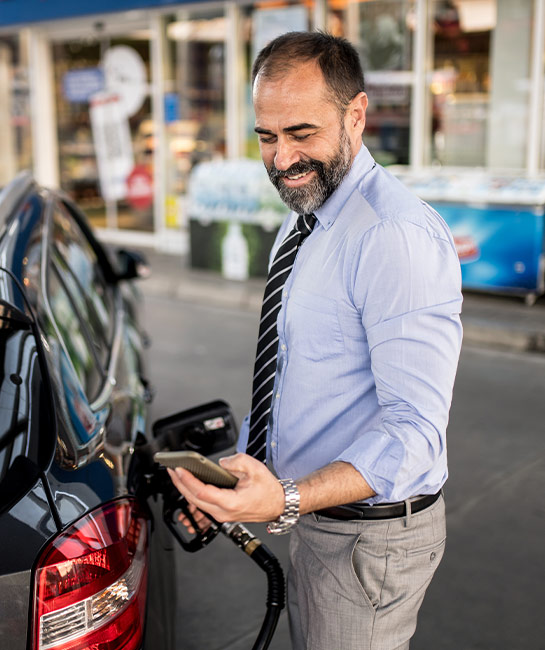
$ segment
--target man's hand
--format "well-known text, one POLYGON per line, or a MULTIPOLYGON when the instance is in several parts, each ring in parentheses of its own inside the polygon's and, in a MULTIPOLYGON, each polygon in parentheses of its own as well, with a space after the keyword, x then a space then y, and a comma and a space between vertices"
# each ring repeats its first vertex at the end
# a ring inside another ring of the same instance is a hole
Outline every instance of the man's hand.
MULTIPOLYGON (((219 460, 220 465, 240 479, 234 489, 224 489, 204 483, 182 468, 167 469, 174 484, 191 505, 200 511, 195 518, 199 526, 207 524, 202 513, 207 513, 219 522, 268 522, 277 519, 284 509, 284 492, 280 483, 263 463, 246 454, 239 453, 219 460)), ((186 518, 180 519, 188 528, 189 532, 195 532, 186 518)))
POLYGON ((187 529, 190 534, 193 534, 197 532, 205 533, 211 525, 211 523, 207 516, 193 505, 188 503, 189 510, 198 528, 198 532, 195 528, 191 520, 182 512, 179 516, 179 520, 187 529))

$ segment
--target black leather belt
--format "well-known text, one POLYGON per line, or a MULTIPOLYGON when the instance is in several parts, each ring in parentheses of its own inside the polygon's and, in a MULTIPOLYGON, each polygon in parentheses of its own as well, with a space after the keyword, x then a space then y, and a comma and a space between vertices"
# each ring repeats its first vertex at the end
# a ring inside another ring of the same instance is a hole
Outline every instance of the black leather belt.
MULTIPOLYGON (((406 515, 406 501, 384 504, 379 504, 372 506, 365 504, 354 503, 317 510, 315 514, 338 520, 366 520, 389 519, 402 517, 406 515)), ((425 495, 412 498, 409 500, 411 505, 411 515, 421 511, 435 503, 441 495, 442 491, 432 495, 425 495)))

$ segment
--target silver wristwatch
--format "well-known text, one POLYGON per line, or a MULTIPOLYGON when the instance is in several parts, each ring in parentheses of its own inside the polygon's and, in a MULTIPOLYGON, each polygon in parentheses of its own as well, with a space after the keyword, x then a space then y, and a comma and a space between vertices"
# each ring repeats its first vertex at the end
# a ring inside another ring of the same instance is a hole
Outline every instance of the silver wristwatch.
POLYGON ((288 533, 291 529, 298 521, 299 517, 300 495, 294 480, 290 479, 280 479, 279 481, 284 490, 285 498, 285 507, 283 513, 275 521, 268 523, 267 530, 269 533, 279 535, 288 533))

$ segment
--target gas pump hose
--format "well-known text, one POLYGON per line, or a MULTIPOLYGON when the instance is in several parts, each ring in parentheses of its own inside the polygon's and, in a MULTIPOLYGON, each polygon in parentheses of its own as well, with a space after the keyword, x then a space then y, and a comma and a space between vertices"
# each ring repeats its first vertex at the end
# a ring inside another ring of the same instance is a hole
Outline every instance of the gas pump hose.
POLYGON ((277 559, 267 547, 254 535, 240 523, 225 523, 219 525, 222 533, 231 539, 233 543, 246 553, 267 575, 267 583, 268 587, 266 604, 267 610, 261 628, 254 644, 251 650, 266 650, 269 646, 276 628, 281 611, 285 604, 285 587, 283 571, 277 559))

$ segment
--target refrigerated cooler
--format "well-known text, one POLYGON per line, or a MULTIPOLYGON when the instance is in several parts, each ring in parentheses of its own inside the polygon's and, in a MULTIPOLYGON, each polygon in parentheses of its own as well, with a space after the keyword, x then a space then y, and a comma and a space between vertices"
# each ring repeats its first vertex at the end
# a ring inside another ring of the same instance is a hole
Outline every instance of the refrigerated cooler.
POLYGON ((397 167, 388 169, 421 198, 431 204, 447 222, 453 234, 462 268, 462 282, 464 288, 495 293, 508 293, 523 296, 529 305, 545 292, 544 240, 545 178, 528 178, 504 175, 495 175, 477 170, 424 170, 415 172, 405 168, 397 167))

